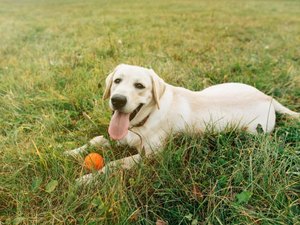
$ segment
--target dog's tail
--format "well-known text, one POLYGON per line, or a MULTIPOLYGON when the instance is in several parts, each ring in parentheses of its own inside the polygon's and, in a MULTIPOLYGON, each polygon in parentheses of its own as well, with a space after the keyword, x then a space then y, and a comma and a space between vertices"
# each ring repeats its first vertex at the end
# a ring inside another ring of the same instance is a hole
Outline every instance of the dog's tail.
POLYGON ((286 114, 294 118, 300 118, 300 113, 295 112, 289 109, 281 104, 276 100, 273 97, 272 102, 276 112, 277 112, 281 114, 286 114))

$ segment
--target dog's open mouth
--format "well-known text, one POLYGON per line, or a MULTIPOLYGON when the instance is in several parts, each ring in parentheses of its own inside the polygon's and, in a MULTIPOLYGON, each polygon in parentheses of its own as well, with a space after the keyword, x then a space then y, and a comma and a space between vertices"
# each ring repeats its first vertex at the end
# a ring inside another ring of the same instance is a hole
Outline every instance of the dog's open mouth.
POLYGON ((110 122, 108 131, 110 135, 111 138, 115 140, 120 140, 124 138, 128 132, 129 125, 130 121, 134 119, 137 114, 141 109, 143 106, 143 104, 141 104, 131 113, 126 113, 118 111, 119 110, 114 111, 110 122))
POLYGON ((129 121, 130 119, 130 121, 134 119, 137 114, 141 109, 143 106, 143 104, 140 104, 130 115, 129 121))

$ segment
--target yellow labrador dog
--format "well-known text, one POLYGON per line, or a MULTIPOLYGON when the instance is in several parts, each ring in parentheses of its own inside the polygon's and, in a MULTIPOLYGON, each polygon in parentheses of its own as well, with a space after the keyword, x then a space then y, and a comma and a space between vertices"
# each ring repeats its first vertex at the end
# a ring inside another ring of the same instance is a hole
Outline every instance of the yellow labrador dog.
MULTIPOLYGON (((111 139, 138 149, 139 154, 108 163, 100 172, 104 172, 110 167, 120 166, 127 169, 131 168, 134 164, 140 160, 142 155, 148 156, 159 151, 163 146, 168 136, 175 133, 180 132, 201 133, 208 129, 212 128, 216 131, 221 131, 227 128, 228 126, 240 129, 244 129, 250 133, 257 133, 257 125, 261 126, 264 132, 270 132, 274 129, 275 123, 275 112, 287 114, 293 117, 299 117, 299 113, 294 112, 285 107, 271 97, 266 95, 255 88, 246 84, 236 83, 226 83, 213 86, 198 92, 191 91, 181 87, 176 87, 166 83, 151 69, 136 66, 121 64, 115 68, 113 72, 109 74, 106 80, 106 88, 104 92, 104 99, 109 99, 109 105, 113 113, 108 130, 111 139)), ((90 145, 96 145, 109 146, 108 141, 102 136, 98 136, 90 141, 90 143, 79 148, 67 152, 67 154, 77 154, 83 152, 90 145)), ((79 179, 79 182, 86 182, 92 179, 93 174, 89 174, 79 179)))

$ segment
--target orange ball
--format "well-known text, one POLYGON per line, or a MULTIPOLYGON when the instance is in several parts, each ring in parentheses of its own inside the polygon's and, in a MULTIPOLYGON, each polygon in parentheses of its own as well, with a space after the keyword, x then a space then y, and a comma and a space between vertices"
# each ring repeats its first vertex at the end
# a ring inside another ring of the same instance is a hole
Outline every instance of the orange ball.
POLYGON ((88 154, 85 158, 84 163, 84 167, 89 170, 99 170, 103 168, 104 166, 104 161, 103 157, 100 154, 96 153, 92 153, 88 154))

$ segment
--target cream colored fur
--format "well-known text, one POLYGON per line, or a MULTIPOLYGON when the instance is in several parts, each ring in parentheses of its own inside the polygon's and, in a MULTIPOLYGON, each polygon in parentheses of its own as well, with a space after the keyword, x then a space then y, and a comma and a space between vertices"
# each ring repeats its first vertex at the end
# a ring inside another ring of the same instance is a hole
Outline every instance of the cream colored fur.
MULTIPOLYGON (((141 155, 148 156, 161 150, 169 135, 180 132, 191 133, 203 133, 208 129, 212 129, 217 132, 221 131, 227 128, 232 128, 243 129, 250 133, 257 133, 257 125, 261 126, 264 132, 270 132, 274 129, 275 123, 275 112, 287 114, 293 117, 299 117, 299 113, 294 112, 281 105, 273 98, 265 94, 253 87, 242 83, 228 83, 215 85, 198 92, 191 91, 181 87, 176 87, 166 83, 151 69, 135 66, 121 64, 106 78, 106 89, 104 92, 104 99, 110 98, 113 94, 120 94, 127 97, 128 102, 124 108, 124 112, 132 112, 139 104, 143 103, 144 105, 140 111, 130 123, 132 127, 124 138, 118 142, 138 148, 139 154, 129 157, 108 163, 100 172, 104 172, 110 167, 120 166, 124 168, 130 168, 141 159, 141 155), (144 84, 145 88, 141 90, 137 90, 133 84, 137 82, 144 84), (134 126, 139 123, 149 115, 149 117, 144 125, 137 127, 134 126), (118 85, 113 82, 116 78, 123 79, 118 85)), ((90 145, 104 145, 108 146, 108 142, 102 135, 91 140, 90 145)), ((94 175, 89 174, 77 180, 82 183, 89 182, 94 175)), ((84 151, 88 145, 82 147, 68 152, 66 154, 77 154, 84 151)))

